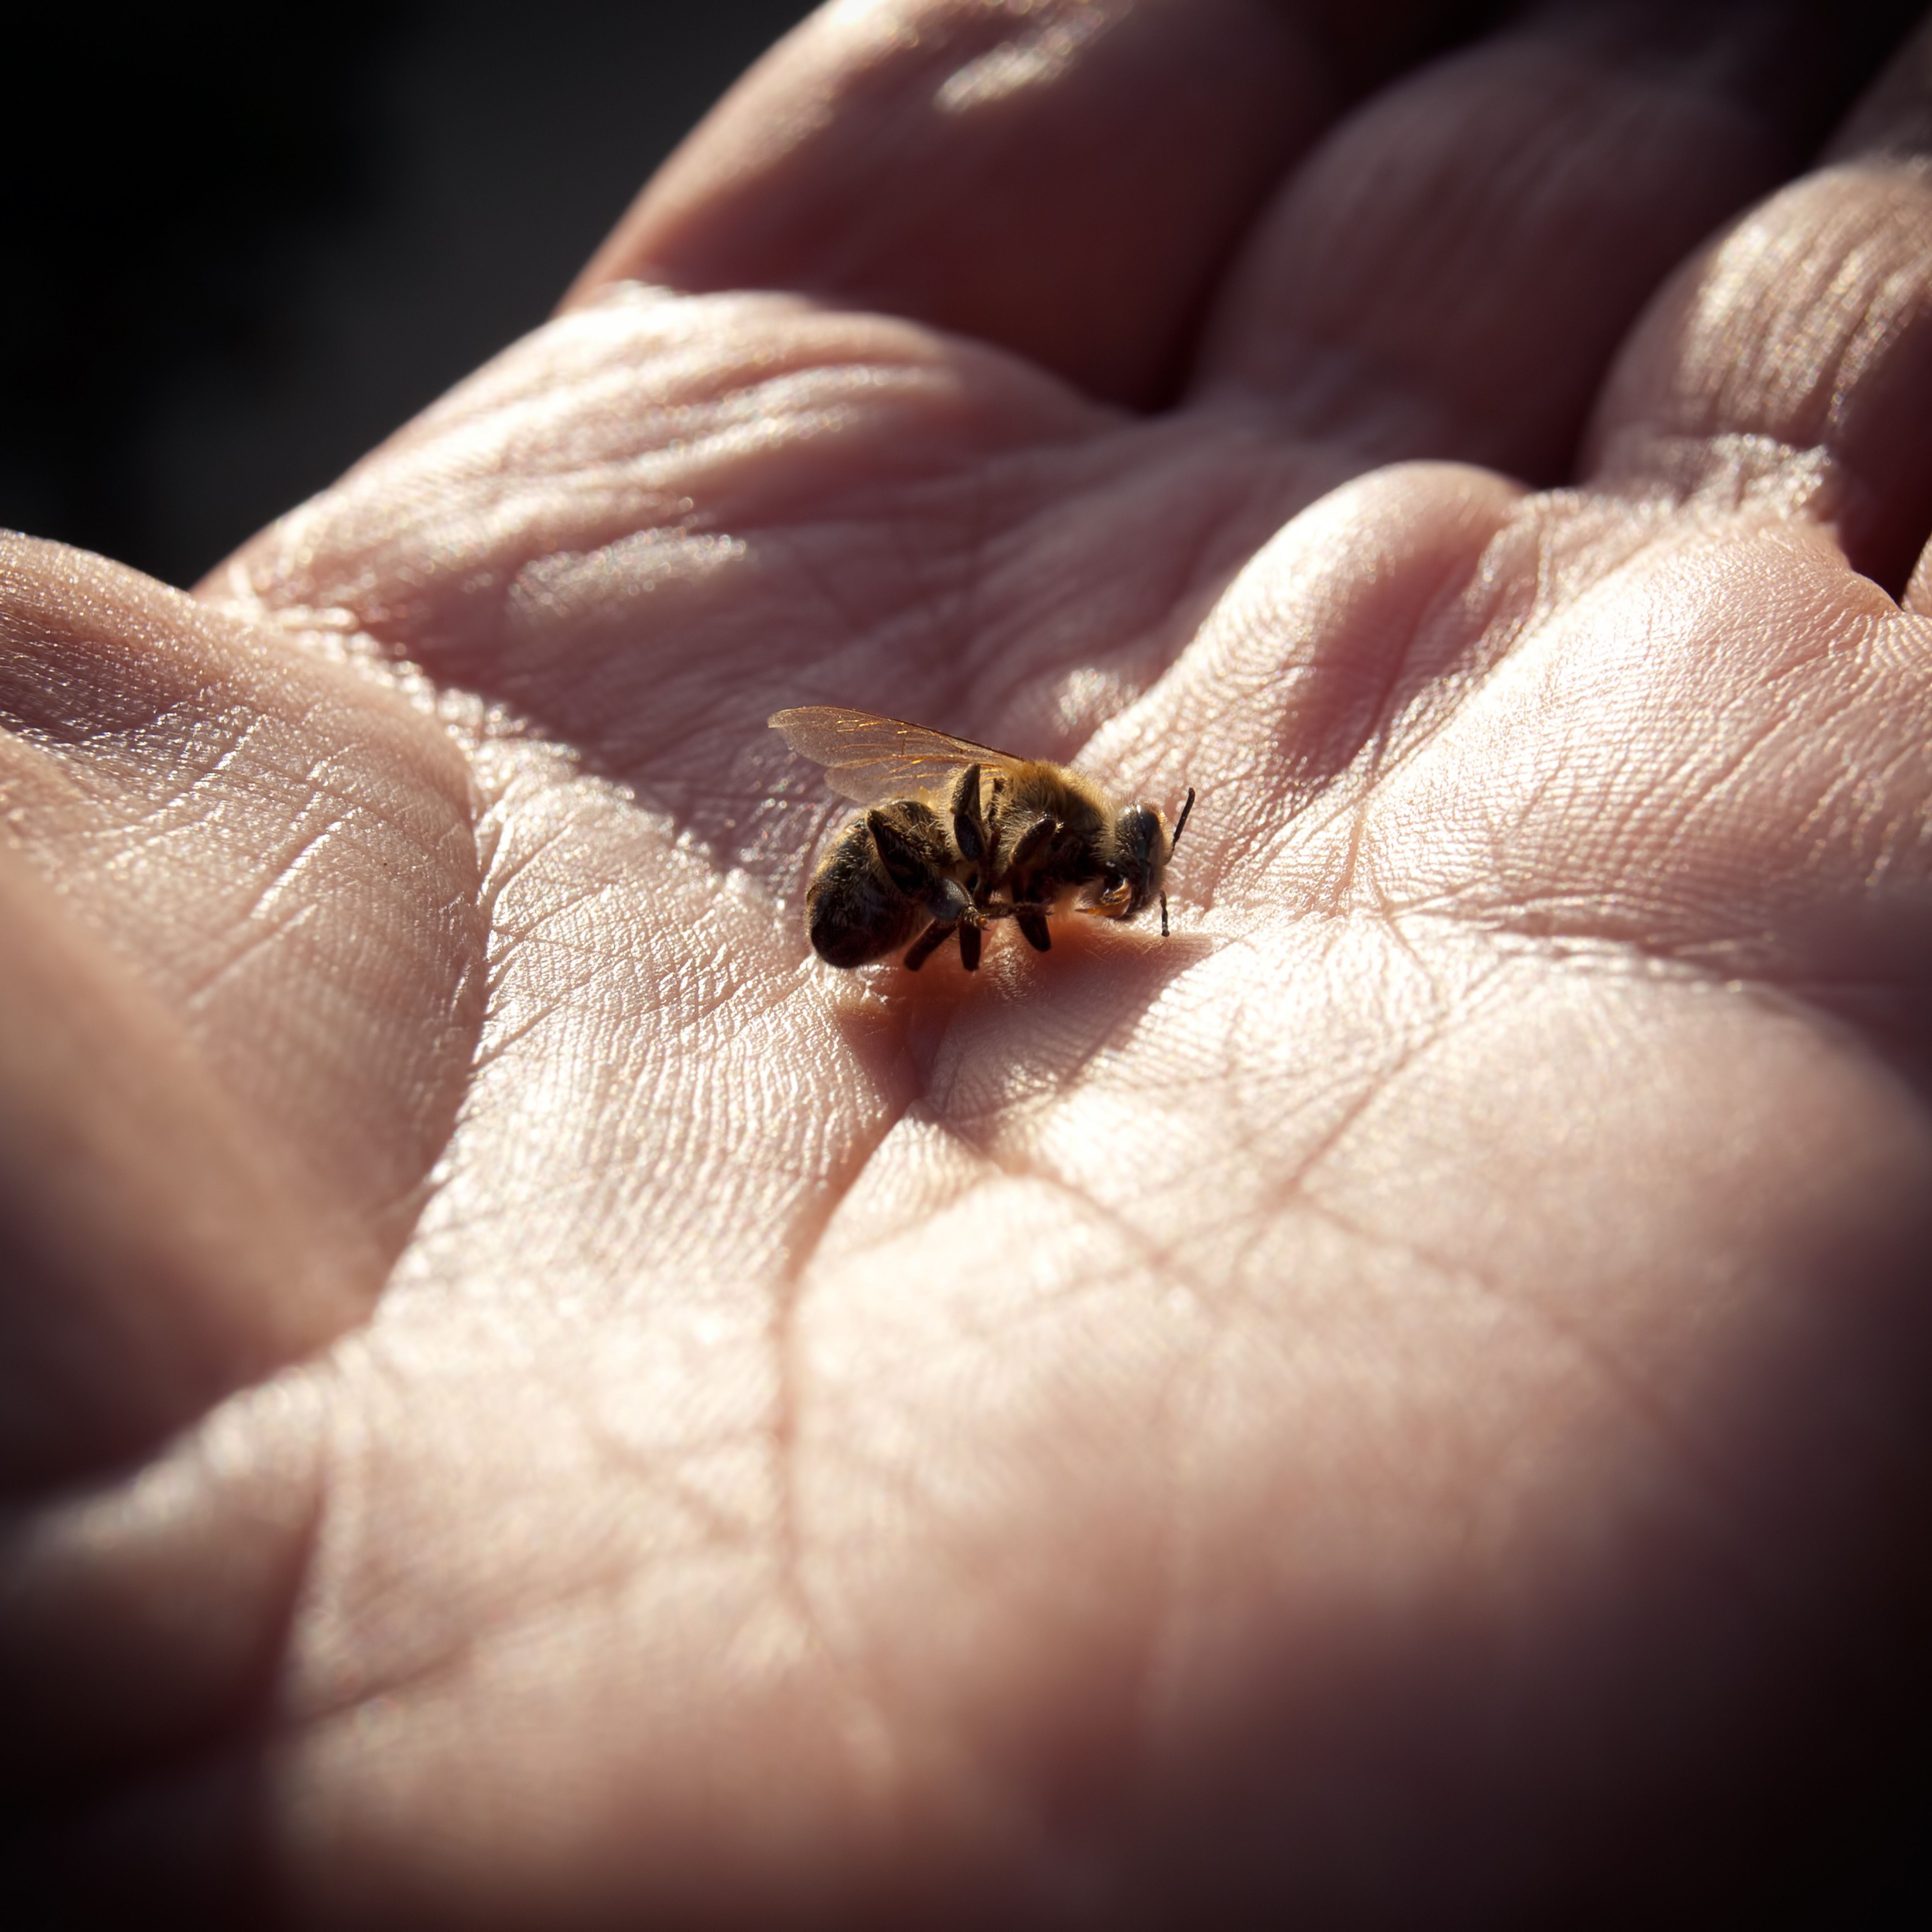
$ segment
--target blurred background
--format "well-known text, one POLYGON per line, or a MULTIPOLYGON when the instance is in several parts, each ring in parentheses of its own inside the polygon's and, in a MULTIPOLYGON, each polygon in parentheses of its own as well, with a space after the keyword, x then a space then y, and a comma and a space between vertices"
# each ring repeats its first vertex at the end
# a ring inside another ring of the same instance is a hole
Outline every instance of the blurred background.
POLYGON ((8 273, 0 309, 0 524, 103 551, 175 584, 188 586, 262 524, 319 488, 424 404, 542 318, 648 175, 740 71, 811 9, 804 0, 344 0, 303 12, 194 3, 101 15, 79 6, 16 10, 5 31, 10 97, 0 128, 8 273))

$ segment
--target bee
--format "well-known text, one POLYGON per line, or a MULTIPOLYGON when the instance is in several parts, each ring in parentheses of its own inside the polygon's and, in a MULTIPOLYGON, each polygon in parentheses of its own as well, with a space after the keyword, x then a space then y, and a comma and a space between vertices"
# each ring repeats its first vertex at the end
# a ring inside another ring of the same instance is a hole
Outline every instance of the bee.
POLYGON ((903 964, 916 971, 938 947, 956 935, 966 970, 977 970, 986 923, 1010 918, 1036 950, 1050 950, 1049 915, 1067 910, 1112 919, 1131 919, 1157 898, 1163 938, 1169 928, 1163 877, 1195 801, 1191 787, 1172 833, 1160 810, 1144 802, 1117 809, 1094 782, 1062 765, 1022 758, 923 727, 839 706, 810 706, 778 711, 767 721, 794 752, 823 766, 832 790, 868 808, 850 820, 819 868, 808 894, 808 926, 814 950, 834 966, 857 967, 907 947, 903 964))

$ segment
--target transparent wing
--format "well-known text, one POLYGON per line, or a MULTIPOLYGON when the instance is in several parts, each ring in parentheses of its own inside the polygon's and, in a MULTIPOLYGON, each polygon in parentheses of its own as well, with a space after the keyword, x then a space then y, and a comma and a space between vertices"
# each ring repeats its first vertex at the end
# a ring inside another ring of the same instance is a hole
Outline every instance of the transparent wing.
POLYGON ((838 795, 860 803, 872 803, 944 788, 959 770, 975 763, 997 770, 1022 763, 1011 754, 924 727, 840 706, 806 706, 778 711, 767 720, 794 752, 826 767, 826 782, 838 795))

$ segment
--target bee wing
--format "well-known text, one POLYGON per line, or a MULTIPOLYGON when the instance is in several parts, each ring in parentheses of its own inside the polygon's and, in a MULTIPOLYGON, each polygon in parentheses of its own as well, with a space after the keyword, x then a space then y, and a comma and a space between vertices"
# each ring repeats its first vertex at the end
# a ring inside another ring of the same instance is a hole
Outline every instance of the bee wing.
POLYGON ((944 788, 958 771, 975 763, 997 770, 1020 763, 1012 754, 925 727, 841 706, 815 706, 780 710, 767 719, 770 728, 780 732, 793 752, 825 767, 827 782, 838 795, 860 803, 872 803, 944 788))

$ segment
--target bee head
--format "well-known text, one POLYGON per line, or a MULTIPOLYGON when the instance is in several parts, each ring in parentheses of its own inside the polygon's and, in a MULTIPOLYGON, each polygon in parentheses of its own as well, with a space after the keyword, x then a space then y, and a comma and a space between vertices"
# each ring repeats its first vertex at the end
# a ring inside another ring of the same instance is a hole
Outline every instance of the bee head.
POLYGON ((1158 809, 1143 803, 1129 807, 1119 814, 1114 825, 1111 862, 1105 866, 1090 907, 1100 916, 1115 919, 1132 919, 1157 894, 1169 844, 1164 820, 1158 809))
POLYGON ((1102 916, 1124 920, 1133 918, 1157 896, 1162 905, 1163 936, 1167 932, 1166 905, 1162 886, 1165 868, 1191 811, 1194 795, 1190 788, 1178 823, 1170 837, 1164 817, 1158 808, 1142 802, 1123 811, 1114 822, 1113 861, 1106 866, 1089 909, 1102 916))

